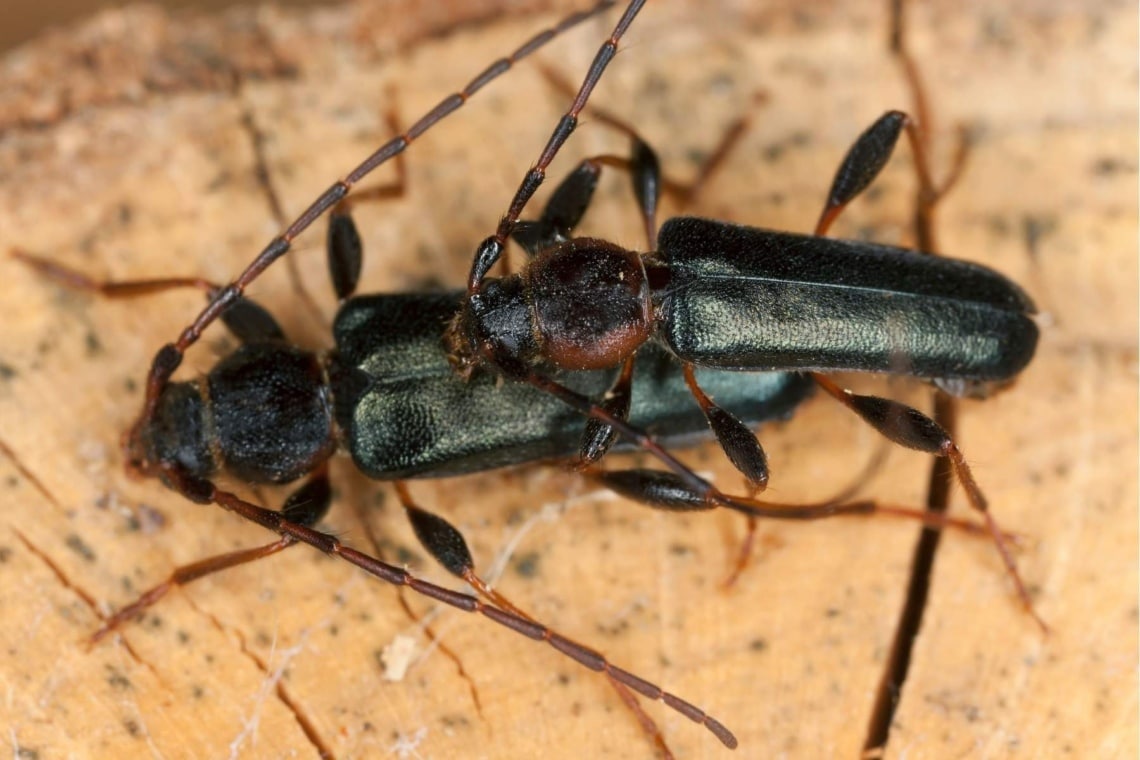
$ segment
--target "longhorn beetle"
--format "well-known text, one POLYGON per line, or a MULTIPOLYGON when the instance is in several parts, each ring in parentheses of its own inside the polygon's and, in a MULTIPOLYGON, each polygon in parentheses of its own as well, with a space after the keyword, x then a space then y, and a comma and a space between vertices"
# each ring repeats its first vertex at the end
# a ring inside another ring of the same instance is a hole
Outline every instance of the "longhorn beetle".
MULTIPOLYGON (((671 470, 603 475, 607 485, 650 506, 673 510, 735 509, 755 518, 764 504, 753 499, 725 495, 624 419, 624 399, 632 382, 632 359, 650 338, 659 341, 682 362, 691 391, 730 460, 758 492, 768 484, 768 459, 753 433, 714 403, 693 376, 694 365, 731 370, 798 370, 808 372, 822 389, 896 444, 946 458, 973 509, 981 513, 1022 602, 1043 630, 1005 539, 959 447, 942 427, 916 409, 888 399, 852 393, 825 376, 830 372, 853 371, 904 374, 929 380, 952 395, 983 395, 1011 381, 1033 358, 1038 336, 1032 301, 1018 285, 987 267, 893 247, 824 237, 833 221, 880 173, 904 130, 909 137, 924 198, 937 199, 915 122, 903 112, 888 111, 859 137, 839 167, 813 235, 779 232, 696 218, 671 218, 655 235, 659 168, 653 150, 630 129, 634 146, 625 168, 633 175, 645 228, 657 250, 644 255, 600 239, 573 237, 573 231, 591 198, 602 163, 587 158, 562 182, 538 222, 520 224, 521 215, 574 128, 624 29, 620 24, 531 169, 526 173, 496 230, 476 248, 468 280, 467 297, 448 330, 448 346, 458 371, 466 375, 486 366, 507 378, 546 390, 591 419, 598 431, 597 457, 615 432, 640 444, 671 470), (545 368, 581 369, 624 365, 625 369, 609 396, 618 402, 600 405, 550 379, 545 368), (512 236, 529 250, 534 260, 521 272, 499 278, 487 276, 512 236)), ((825 516, 810 506, 795 514, 804 518, 825 516)))

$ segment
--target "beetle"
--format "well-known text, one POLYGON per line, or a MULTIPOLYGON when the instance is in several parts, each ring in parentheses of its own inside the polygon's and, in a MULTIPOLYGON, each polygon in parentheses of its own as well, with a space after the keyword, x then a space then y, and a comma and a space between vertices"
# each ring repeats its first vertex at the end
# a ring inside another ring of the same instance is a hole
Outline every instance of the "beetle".
MULTIPOLYGON (((639 442, 672 472, 647 471, 610 481, 611 487, 652 506, 668 509, 740 508, 744 500, 726 495, 623 420, 621 408, 607 408, 560 385, 546 374, 549 368, 578 369, 626 365, 646 342, 655 338, 682 362, 691 390, 732 463, 758 492, 768 484, 768 460, 756 437, 721 410, 698 385, 691 368, 806 370, 823 390, 897 445, 946 458, 971 507, 983 516, 1022 604, 1044 631, 1006 541, 958 445, 942 426, 912 407, 882 397, 857 394, 839 386, 825 374, 847 371, 901 374, 928 380, 954 396, 984 396, 1011 382, 1033 357, 1038 339, 1034 303, 1018 285, 988 267, 894 247, 826 238, 831 222, 879 175, 904 131, 912 145, 922 193, 936 199, 915 121, 900 110, 887 112, 858 137, 838 169, 813 235, 794 234, 692 217, 669 219, 654 236, 660 168, 652 149, 629 128, 634 144, 626 167, 639 190, 640 212, 654 250, 646 255, 600 239, 573 237, 573 230, 589 202, 601 167, 586 159, 561 184, 538 221, 518 226, 526 205, 545 179, 547 168, 572 133, 602 70, 593 68, 531 169, 526 173, 497 228, 475 249, 464 303, 447 330, 448 347, 458 372, 467 376, 480 367, 548 391, 604 427, 639 442), (533 259, 523 271, 501 277, 488 276, 512 236, 530 250, 533 259)), ((620 398, 630 381, 627 373, 613 393, 620 398)))

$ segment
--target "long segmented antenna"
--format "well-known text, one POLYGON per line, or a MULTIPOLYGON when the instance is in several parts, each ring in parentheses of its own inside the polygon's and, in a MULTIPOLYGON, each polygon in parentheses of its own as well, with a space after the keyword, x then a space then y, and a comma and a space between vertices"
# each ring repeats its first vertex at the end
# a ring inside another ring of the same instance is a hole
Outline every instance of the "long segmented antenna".
MULTIPOLYGON (((266 246, 236 279, 217 292, 210 302, 182 332, 175 343, 167 344, 156 354, 149 372, 143 411, 129 434, 128 443, 132 468, 142 474, 155 474, 138 453, 136 443, 145 422, 153 417, 159 395, 181 362, 186 350, 198 340, 204 330, 241 296, 246 288, 275 261, 289 250, 294 239, 330 208, 347 196, 351 188, 378 167, 405 150, 411 143, 465 103, 482 88, 557 36, 614 5, 616 0, 601 0, 593 8, 569 15, 556 25, 537 33, 512 53, 497 60, 475 77, 460 91, 449 95, 417 121, 404 133, 387 141, 345 176, 334 183, 311 203, 308 208, 266 246)), ((635 0, 623 17, 623 22, 638 10, 645 0, 635 0)))
POLYGON ((631 672, 610 663, 603 654, 568 638, 530 618, 485 602, 471 595, 451 590, 413 576, 407 570, 387 563, 342 544, 336 537, 291 520, 286 513, 263 508, 242 499, 235 494, 218 488, 210 481, 197 478, 180 471, 177 466, 165 465, 163 469, 164 479, 176 490, 195 503, 213 503, 243 518, 282 535, 284 542, 295 541, 307 544, 328 555, 335 555, 381 580, 397 586, 406 586, 420 594, 466 612, 479 614, 532 640, 543 642, 590 670, 602 673, 648 699, 658 701, 704 727, 728 748, 736 748, 737 740, 731 731, 705 711, 631 672))

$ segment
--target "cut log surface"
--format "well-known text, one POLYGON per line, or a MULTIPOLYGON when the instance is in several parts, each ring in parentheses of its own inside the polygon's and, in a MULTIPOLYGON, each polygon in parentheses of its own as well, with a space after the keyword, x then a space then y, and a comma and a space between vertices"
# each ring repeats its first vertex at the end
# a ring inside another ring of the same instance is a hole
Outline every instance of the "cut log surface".
MULTIPOLYGON (((480 618, 441 607, 303 547, 190 584, 93 648, 85 643, 104 617, 184 563, 273 540, 262 529, 124 474, 118 440, 139 410, 146 367, 203 304, 197 292, 111 302, 49 283, 6 255, 14 246, 107 279, 189 275, 229 281, 279 229, 255 155, 290 218, 390 134, 383 115, 394 107, 405 125, 573 5, 544 3, 392 2, 309 10, 242 10, 211 17, 170 17, 151 7, 125 7, 38 39, 0 58, 0 490, 5 504, 0 532, 1 749, 13 757, 649 757, 655 750, 604 678, 480 618)), ((942 252, 992 266, 1022 284, 1039 305, 1039 354, 1013 388, 986 401, 962 403, 959 440, 1002 526, 1020 536, 1019 567, 1052 634, 1044 636, 1019 605, 991 542, 946 534, 884 755, 899 758, 1137 756, 1137 11, 1134 3, 930 1, 911 8, 909 41, 930 93, 934 171, 946 172, 959 124, 974 135, 967 169, 937 215, 942 252)), ((860 757, 904 599, 917 526, 891 518, 761 523, 755 559, 730 591, 721 589, 745 527, 734 514, 660 514, 606 494, 559 468, 534 467, 410 486, 417 501, 459 526, 495 587, 537 618, 708 711, 737 734, 740 757, 860 757)), ((688 179, 734 118, 752 109, 754 122, 727 162, 685 212, 807 233, 847 146, 886 109, 912 107, 903 76, 886 48, 886 3, 698 2, 650 2, 594 95, 594 103, 638 125, 673 178, 688 179)), ((408 150, 406 196, 357 208, 365 247, 363 293, 462 285, 475 244, 489 233, 568 102, 528 62, 489 87, 408 150)), ((818 393, 788 422, 762 428, 774 501, 823 499, 857 478, 879 440, 841 407, 818 393)), ((332 467, 337 496, 325 526, 351 545, 459 589, 416 542, 389 484, 368 482, 342 457, 332 467)), ((321 220, 291 253, 326 320, 311 318, 278 264, 249 291, 300 345, 327 348, 334 303, 325 269, 321 220)), ((909 245, 914 176, 905 143, 873 189, 838 220, 833 234, 909 245)), ((645 243, 624 178, 606 175, 582 231, 634 246, 645 243)), ((896 449, 860 494, 893 504, 923 506, 930 459, 896 449)), ((577 83, 617 16, 613 12, 553 43, 536 57, 577 83)), ((626 152, 627 140, 588 115, 553 167, 536 205, 581 156, 626 152)), ((679 758, 731 756, 708 732, 656 704, 646 705, 679 758)), ((843 383, 930 408, 924 385, 845 376, 843 383)), ((179 378, 203 371, 235 344, 219 325, 190 354, 179 378)), ((681 455, 733 492, 741 481, 713 446, 681 455)), ((278 506, 282 494, 266 489, 254 497, 278 506)), ((971 516, 959 492, 952 511, 971 516)))

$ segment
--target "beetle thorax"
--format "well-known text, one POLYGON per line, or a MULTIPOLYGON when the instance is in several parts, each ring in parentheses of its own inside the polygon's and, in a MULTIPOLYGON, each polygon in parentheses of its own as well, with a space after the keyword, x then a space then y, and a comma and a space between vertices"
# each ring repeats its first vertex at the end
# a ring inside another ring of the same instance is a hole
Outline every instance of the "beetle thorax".
POLYGON ((579 238, 542 252, 525 272, 527 297, 532 307, 534 327, 545 360, 554 366, 575 370, 611 367, 621 363, 650 337, 652 308, 646 274, 639 254, 601 240, 579 238))

